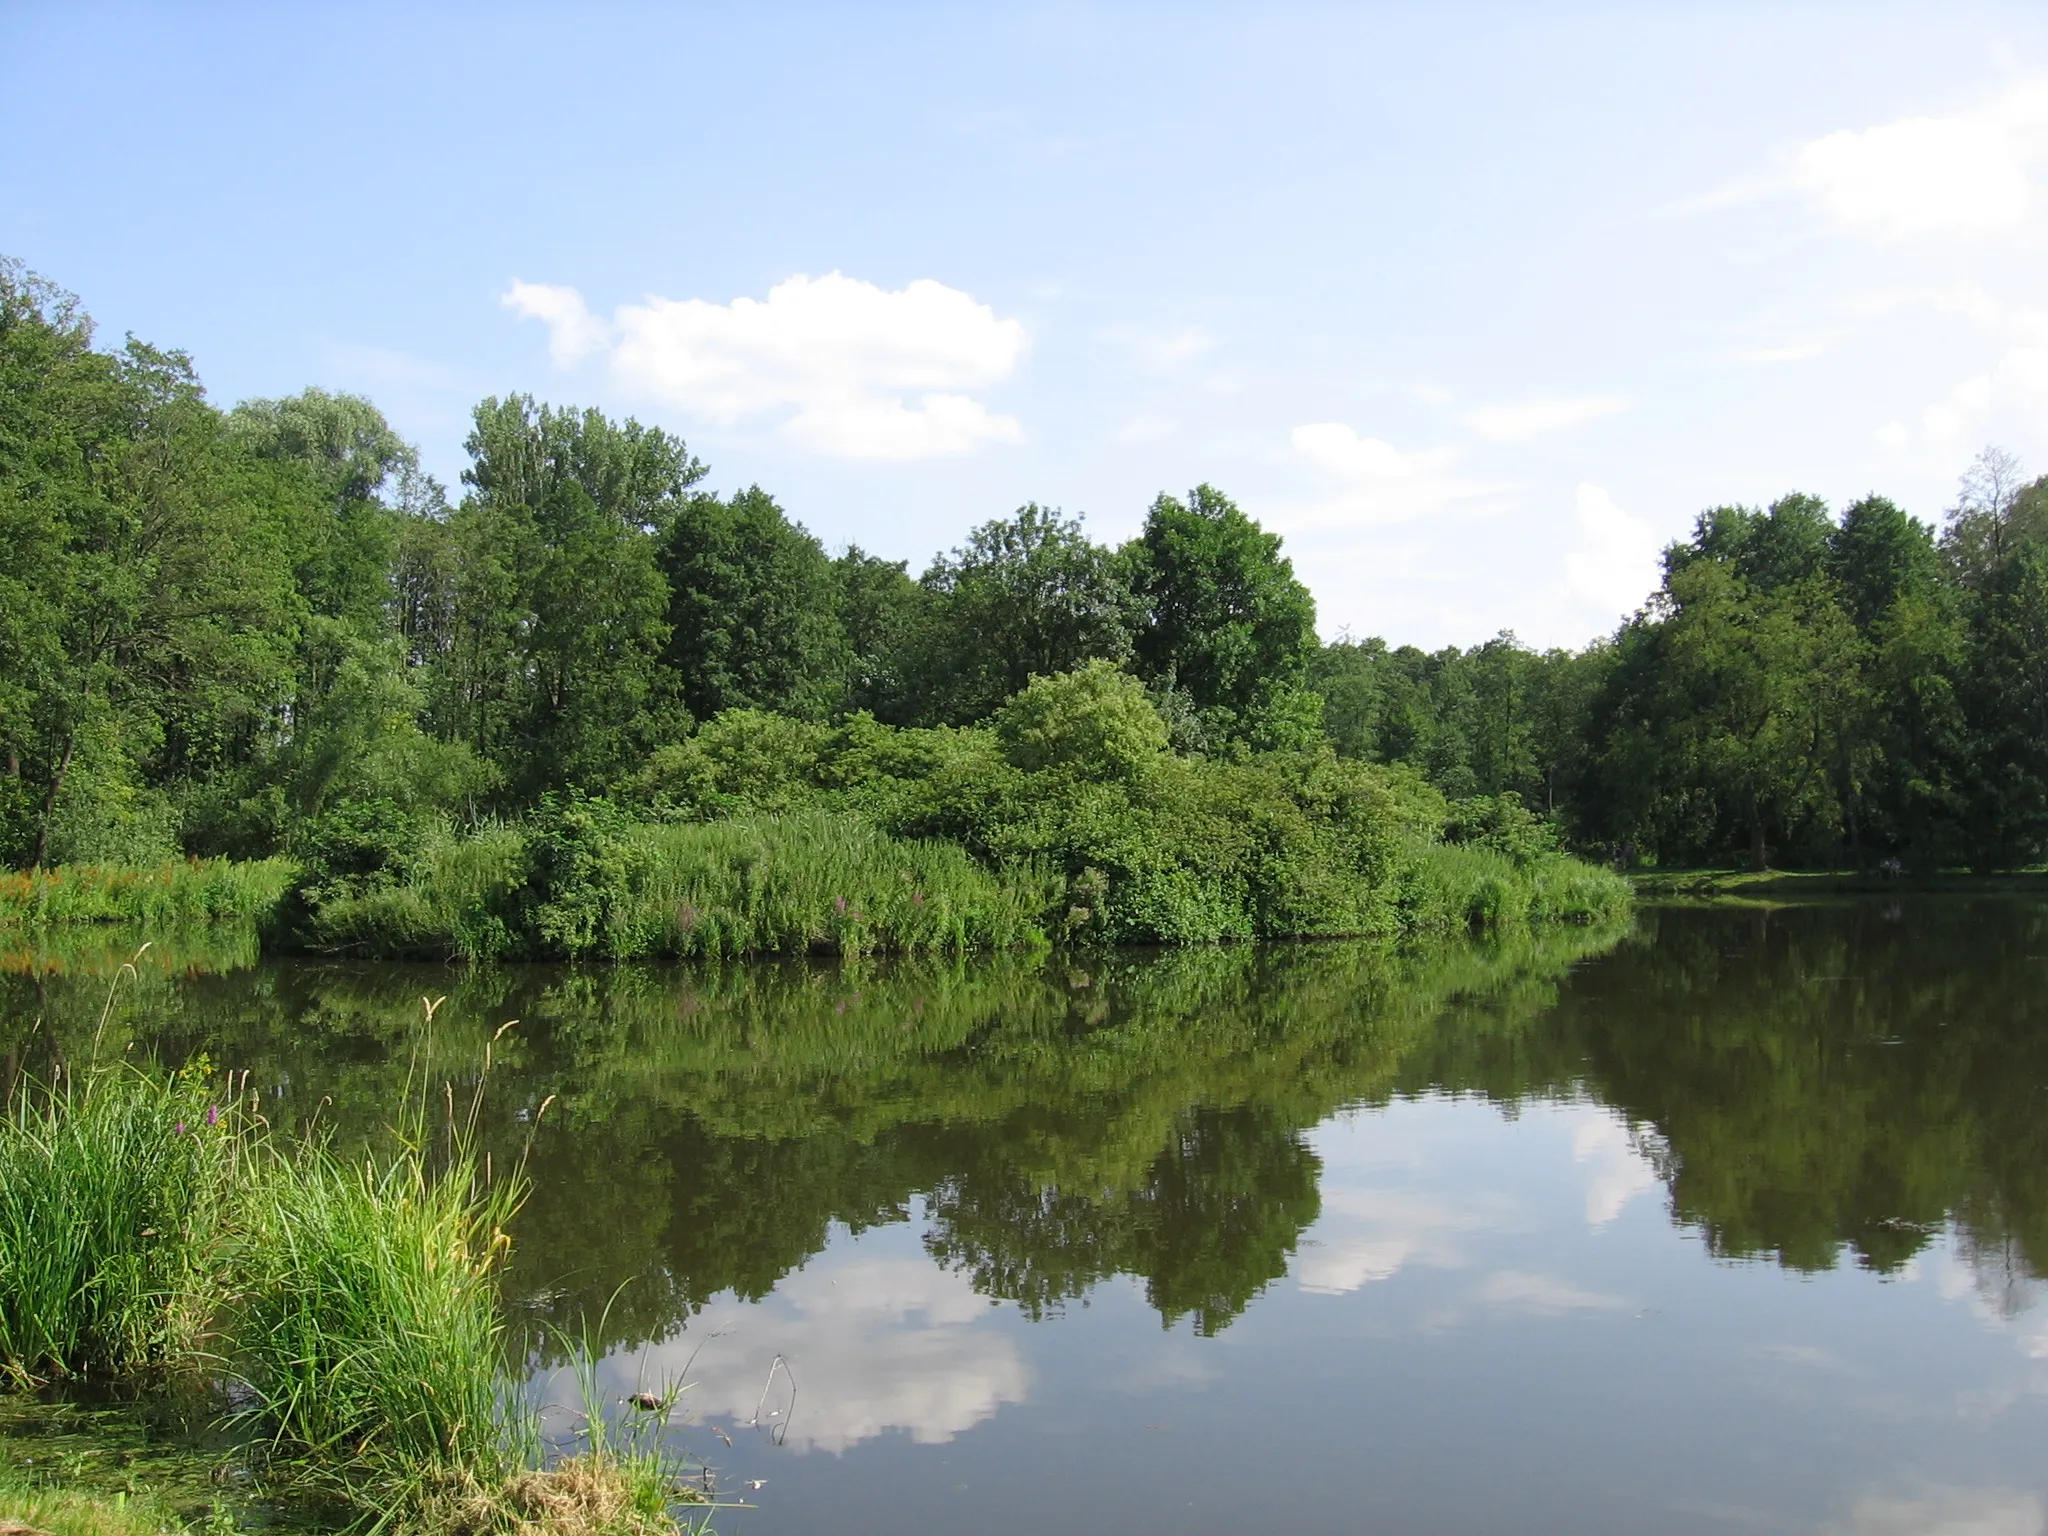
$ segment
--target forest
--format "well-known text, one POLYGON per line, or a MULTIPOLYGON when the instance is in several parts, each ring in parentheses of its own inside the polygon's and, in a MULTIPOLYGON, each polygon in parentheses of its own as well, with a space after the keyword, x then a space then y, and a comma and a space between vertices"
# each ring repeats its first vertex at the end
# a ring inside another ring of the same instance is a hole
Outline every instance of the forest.
POLYGON ((671 432, 512 394, 476 405, 459 495, 436 483, 369 400, 318 390, 215 407, 187 355, 135 340, 103 349, 78 300, 14 262, 0 277, 0 858, 17 870, 148 867, 181 858, 295 861, 299 917, 337 935, 414 924, 422 951, 748 950, 751 932, 699 924, 679 887, 654 892, 683 938, 634 938, 605 868, 694 861, 744 885, 760 856, 716 831, 741 822, 848 860, 834 903, 855 947, 937 923, 955 943, 994 942, 1039 910, 1107 939, 1251 937, 1412 927, 1432 900, 1484 904, 1482 858, 1553 873, 1512 897, 1527 911, 1569 913, 1560 850, 1621 867, 1713 864, 1996 869, 2039 861, 2048 832, 2048 484, 1987 449, 1937 529, 1873 494, 1836 513, 1811 495, 1704 511, 1641 609, 1584 650, 1533 652, 1512 637, 1432 653, 1375 639, 1319 641, 1314 601, 1272 535, 1212 485, 1158 497, 1128 544, 1095 543, 1080 518, 1034 504, 980 523, 920 573, 854 547, 831 553, 760 486, 714 494, 705 465, 671 432))

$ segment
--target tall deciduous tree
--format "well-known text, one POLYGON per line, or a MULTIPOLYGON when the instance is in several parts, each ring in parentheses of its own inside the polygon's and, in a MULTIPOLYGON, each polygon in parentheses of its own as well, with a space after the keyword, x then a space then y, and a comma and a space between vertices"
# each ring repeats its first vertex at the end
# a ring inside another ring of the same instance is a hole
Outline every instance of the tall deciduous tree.
POLYGON ((688 497, 677 508, 662 545, 661 563, 670 587, 668 660, 684 703, 700 719, 734 707, 763 709, 820 719, 842 703, 850 654, 836 611, 834 570, 820 543, 756 485, 725 500, 705 493, 688 497))
POLYGON ((928 599, 910 646, 906 680, 915 717, 927 723, 966 723, 985 718, 1034 676, 1067 672, 1093 659, 1123 662, 1131 656, 1136 608, 1117 556, 1086 538, 1080 519, 1029 503, 1010 517, 976 527, 962 546, 934 561, 920 582, 928 599))
POLYGON ((469 439, 468 494, 451 519, 447 543, 452 623, 437 679, 437 716, 449 730, 504 766, 514 792, 527 796, 556 785, 599 786, 633 760, 662 727, 662 654, 669 638, 669 591, 658 556, 686 492, 705 472, 679 439, 631 420, 616 424, 595 410, 557 409, 515 396, 478 405, 469 439))
POLYGON ((288 688, 294 604, 279 486, 236 454, 184 356, 131 341, 119 355, 94 352, 90 324, 70 297, 11 264, 0 268, 0 570, 0 611, 0 733, 4 733, 10 835, 18 858, 126 856, 165 847, 174 830, 162 791, 219 769, 253 750, 273 726, 288 688))
POLYGON ((1281 538, 1264 530, 1214 487, 1203 484, 1182 500, 1163 493, 1152 503, 1142 535, 1127 550, 1132 580, 1146 615, 1136 641, 1137 660, 1146 675, 1185 692, 1219 737, 1287 744, 1320 731, 1314 706, 1304 707, 1307 665, 1316 647, 1314 600, 1281 553, 1281 538))

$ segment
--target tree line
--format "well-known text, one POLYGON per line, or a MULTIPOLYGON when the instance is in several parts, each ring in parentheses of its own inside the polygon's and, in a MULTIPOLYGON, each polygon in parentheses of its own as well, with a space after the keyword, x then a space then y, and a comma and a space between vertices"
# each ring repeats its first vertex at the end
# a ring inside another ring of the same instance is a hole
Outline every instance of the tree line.
POLYGON ((1445 793, 1456 817, 1496 822, 1513 795, 1581 847, 1623 860, 1781 859, 2009 865, 2040 857, 2048 815, 2048 486, 1987 455, 1940 534, 1877 497, 1835 516, 1810 496, 1711 512, 1666 557, 1663 586, 1612 638, 1579 651, 1531 652, 1509 635, 1465 651, 1317 639, 1314 604, 1274 536, 1211 485, 1154 500, 1138 537, 1117 548, 1092 541, 1080 519, 1034 504, 982 524, 920 573, 852 546, 834 555, 759 486, 718 495, 683 440, 658 428, 511 395, 475 407, 459 494, 451 498, 369 401, 319 390, 217 409, 187 356, 135 340, 103 350, 77 300, 12 262, 0 272, 0 860, 20 866, 272 853, 339 808, 375 805, 463 820, 517 814, 553 793, 604 794, 644 773, 656 754, 731 711, 931 729, 986 723, 1032 680, 1110 663, 1143 686, 1177 755, 1223 760, 1322 752, 1386 765, 1445 793))

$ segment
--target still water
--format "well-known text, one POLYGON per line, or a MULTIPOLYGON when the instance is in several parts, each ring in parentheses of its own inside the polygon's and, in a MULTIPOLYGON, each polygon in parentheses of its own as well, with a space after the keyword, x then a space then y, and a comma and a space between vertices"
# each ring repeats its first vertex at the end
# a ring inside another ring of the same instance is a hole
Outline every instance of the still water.
MULTIPOLYGON (((109 1016, 99 1048, 245 1069, 275 1118, 371 1136, 405 1094, 408 1071, 474 1084, 487 1040, 508 1019, 483 1093, 494 1158, 526 1161, 534 1189, 516 1236, 513 1315, 540 1389, 570 1402, 562 1333, 596 1340, 608 1397, 685 1382, 673 1434, 745 1507, 720 1517, 723 1533, 1000 1532, 1941 1532, 2004 1536, 2048 1529, 2048 946, 2048 905, 1935 898, 1788 909, 1646 909, 1631 926, 1417 951, 1325 946, 917 966, 491 971, 256 960, 245 938, 160 939, 109 1016), (429 1036, 418 1000, 446 994, 429 1036)), ((126 935, 0 953, 0 1072, 89 1049, 126 935)))

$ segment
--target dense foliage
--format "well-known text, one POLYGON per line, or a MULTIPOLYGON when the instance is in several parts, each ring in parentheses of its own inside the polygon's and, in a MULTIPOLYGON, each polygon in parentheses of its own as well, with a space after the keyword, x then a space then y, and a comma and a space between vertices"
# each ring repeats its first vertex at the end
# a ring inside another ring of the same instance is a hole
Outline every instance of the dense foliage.
POLYGON ((1312 600, 1273 536, 1210 485, 1159 498, 1123 548, 1095 544, 1078 519, 1033 504, 979 526, 921 575, 853 548, 833 557, 762 488, 711 494, 703 465, 669 432, 516 396, 476 406, 461 497, 452 502, 368 401, 319 391, 216 409, 184 356, 135 342, 102 351, 75 300, 12 263, 0 268, 0 865, 158 867, 183 857, 294 858, 307 870, 302 907, 417 886, 453 844, 485 843, 570 798, 627 807, 654 824, 825 812, 897 839, 956 842, 992 871, 1028 866, 1060 880, 1051 927, 1164 939, 1382 930, 1414 906, 1412 850, 1465 841, 1529 866, 1571 845, 1626 862, 1753 858, 2015 865, 2041 856, 2048 817, 2048 491, 1989 457, 1941 537, 1878 497, 1835 517, 1810 497, 1711 512, 1667 555, 1664 587, 1614 637, 1579 653, 1532 654, 1511 638, 1433 655, 1376 641, 1317 643, 1312 600))
POLYGON ((1783 861, 1810 865, 2008 868, 2038 862, 2048 850, 2048 478, 2024 483, 2010 457, 1988 449, 1971 470, 1940 534, 1880 496, 1864 497, 1835 517, 1816 497, 1790 494, 1762 510, 1727 506, 1701 514, 1690 538, 1666 550, 1662 585, 1613 638, 1578 652, 1531 653, 1507 635, 1467 651, 1392 650, 1376 640, 1325 647, 1313 671, 1340 752, 1413 765, 1451 797, 1513 793, 1555 815, 1576 845, 1630 862, 1783 861))
POLYGON ((102 353, 74 299, 12 265, 0 271, 0 598, 0 860, 27 870, 9 910, 38 922, 145 885, 189 892, 250 860, 293 886, 272 930, 326 948, 443 955, 696 955, 991 948, 1068 939, 1183 941, 1365 932, 1609 911, 1625 897, 1560 857, 1553 838, 1504 838, 1480 815, 1462 858, 1441 847, 1448 807, 1418 775, 1339 757, 1320 727, 1313 603, 1272 536, 1211 487, 1157 499, 1141 536, 1122 550, 1096 545, 1077 520, 1032 504, 977 528, 921 577, 852 548, 834 559, 759 486, 719 497, 683 443, 661 430, 513 396, 476 407, 463 494, 453 506, 368 401, 316 391, 216 410, 182 357, 140 345, 102 353))

